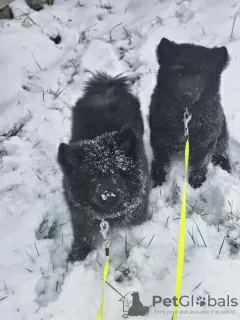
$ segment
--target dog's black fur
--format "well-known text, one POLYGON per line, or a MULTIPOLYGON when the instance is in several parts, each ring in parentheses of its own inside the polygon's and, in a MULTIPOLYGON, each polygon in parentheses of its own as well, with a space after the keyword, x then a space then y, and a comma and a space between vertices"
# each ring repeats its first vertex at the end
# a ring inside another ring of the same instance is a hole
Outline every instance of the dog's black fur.
POLYGON ((214 164, 229 172, 231 171, 228 153, 228 132, 227 125, 220 98, 220 83, 221 75, 223 71, 229 63, 229 56, 226 47, 214 48, 208 48, 191 44, 177 44, 165 38, 163 38, 157 48, 156 53, 160 67, 157 77, 157 83, 151 98, 149 114, 149 123, 151 132, 150 137, 154 158, 152 164, 151 176, 155 186, 160 185, 165 181, 171 159, 175 156, 183 153, 185 144, 183 119, 185 108, 192 114, 192 118, 188 125, 189 129, 190 153, 190 167, 189 182, 191 186, 195 188, 200 187, 206 178, 207 166, 211 160, 214 164))
POLYGON ((125 227, 142 223, 147 219, 149 187, 150 183, 147 160, 144 149, 143 138, 144 127, 138 99, 132 95, 127 77, 111 77, 104 73, 97 73, 87 82, 83 97, 78 100, 73 110, 72 136, 69 144, 61 143, 58 152, 58 160, 64 175, 63 183, 66 199, 71 215, 74 238, 72 250, 69 256, 69 261, 83 260, 93 248, 94 240, 99 231, 101 219, 105 218, 110 223, 110 228, 119 227, 125 227))

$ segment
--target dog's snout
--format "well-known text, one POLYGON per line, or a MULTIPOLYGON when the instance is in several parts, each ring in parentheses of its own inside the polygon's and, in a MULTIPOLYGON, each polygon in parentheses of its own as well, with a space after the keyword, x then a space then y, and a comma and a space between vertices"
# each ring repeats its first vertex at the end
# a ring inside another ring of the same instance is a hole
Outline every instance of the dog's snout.
POLYGON ((187 99, 191 99, 192 97, 192 93, 189 91, 188 91, 184 93, 184 97, 187 99))
POLYGON ((116 193, 114 193, 109 190, 110 191, 106 191, 101 194, 101 202, 107 205, 113 205, 117 203, 117 201, 118 197, 116 193))

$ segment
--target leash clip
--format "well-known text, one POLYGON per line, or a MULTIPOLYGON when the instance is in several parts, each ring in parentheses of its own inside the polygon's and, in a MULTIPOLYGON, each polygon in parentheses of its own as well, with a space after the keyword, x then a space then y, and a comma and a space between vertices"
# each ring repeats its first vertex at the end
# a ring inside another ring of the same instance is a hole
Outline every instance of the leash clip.
POLYGON ((188 124, 190 121, 192 117, 192 114, 188 112, 188 110, 186 107, 186 111, 184 113, 184 120, 183 118, 184 126, 184 135, 186 139, 189 135, 188 124))
POLYGON ((106 241, 108 240, 109 230, 109 223, 105 220, 103 218, 100 224, 100 231, 105 242, 106 241))

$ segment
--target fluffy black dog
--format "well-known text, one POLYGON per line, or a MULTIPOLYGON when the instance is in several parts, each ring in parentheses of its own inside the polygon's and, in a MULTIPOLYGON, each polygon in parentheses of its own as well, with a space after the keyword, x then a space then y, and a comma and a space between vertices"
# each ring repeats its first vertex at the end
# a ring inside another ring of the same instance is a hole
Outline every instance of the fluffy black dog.
POLYGON ((147 160, 143 142, 143 134, 144 128, 138 99, 131 94, 127 77, 111 77, 104 73, 97 73, 87 82, 83 97, 78 100, 73 110, 73 118, 72 133, 70 144, 61 143, 58 152, 58 161, 62 169, 64 177, 63 181, 65 196, 71 215, 74 238, 72 250, 69 256, 69 261, 83 260, 94 247, 94 241, 100 230, 100 223, 103 218, 109 222, 110 228, 117 227, 124 227, 143 223, 147 219, 149 187, 150 183, 147 160))
POLYGON ((188 125, 189 130, 190 152, 190 165, 189 182, 191 186, 195 188, 200 187, 206 178, 207 166, 211 160, 215 166, 220 164, 221 168, 229 172, 231 171, 228 154, 228 133, 226 119, 221 105, 219 92, 221 75, 230 60, 226 47, 214 48, 208 48, 191 44, 177 44, 165 38, 163 38, 157 48, 156 54, 160 67, 157 77, 157 83, 151 98, 149 114, 149 123, 151 132, 150 137, 154 157, 151 174, 155 186, 160 185, 165 181, 169 165, 172 157, 183 154, 185 143, 183 118, 186 107, 192 115, 192 118, 188 125))

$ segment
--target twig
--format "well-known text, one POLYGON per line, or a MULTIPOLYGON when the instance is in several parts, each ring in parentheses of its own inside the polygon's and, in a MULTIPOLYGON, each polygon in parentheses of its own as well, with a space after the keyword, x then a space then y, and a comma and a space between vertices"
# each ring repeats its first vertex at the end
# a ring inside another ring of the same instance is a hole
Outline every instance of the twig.
POLYGON ((165 226, 166 229, 168 227, 169 217, 170 216, 168 216, 165 226))
MULTIPOLYGON (((40 80, 40 78, 34 75, 29 75, 28 78, 30 80, 33 78, 35 78, 39 80, 40 80)), ((40 88, 41 88, 41 87, 40 86, 40 88)))
POLYGON ((119 269, 123 264, 126 260, 127 262, 127 258, 125 258, 120 264, 120 266, 119 264, 115 270, 115 271, 119 271, 117 270, 121 271, 119 269))
POLYGON ((110 40, 108 41, 111 43, 113 43, 114 40, 112 38, 112 31, 119 26, 123 24, 124 23, 120 23, 116 25, 110 30, 109 35, 110 40))
POLYGON ((201 237, 205 246, 206 248, 207 246, 201 232, 193 217, 192 218, 194 222, 201 237))
POLYGON ((33 168, 32 169, 33 171, 40 181, 41 180, 42 180, 40 176, 35 172, 33 168))
POLYGON ((174 238, 172 236, 172 238, 178 245, 178 241, 174 238))
POLYGON ((195 245, 196 245, 193 235, 191 235, 191 234, 188 229, 188 232, 194 244, 195 245))
POLYGON ((43 88, 39 86, 32 83, 28 82, 28 85, 34 86, 42 90, 43 92, 43 88))
POLYGON ((8 297, 6 296, 2 298, 0 298, 0 301, 2 301, 8 297))
POLYGON ((40 310, 41 306, 34 312, 36 313, 40 310))
POLYGON ((46 109, 51 110, 56 110, 60 112, 64 111, 63 110, 63 109, 56 107, 50 107, 46 109))
POLYGON ((108 285, 109 286, 123 298, 125 298, 125 296, 124 296, 116 289, 107 281, 106 282, 108 285))
POLYGON ((149 243, 148 248, 150 246, 155 236, 155 234, 154 234, 149 243))
MULTIPOLYGON (((38 142, 37 143, 33 145, 33 148, 40 144, 41 142, 40 141, 38 142)), ((36 229, 35 232, 36 234, 36 229)))
POLYGON ((58 288, 59 282, 57 280, 56 285, 56 291, 58 294, 58 288))
POLYGON ((236 13, 234 17, 232 28, 231 33, 230 39, 234 38, 233 37, 233 33, 235 25, 236 19, 238 13, 236 13))
POLYGON ((125 242, 125 251, 126 259, 128 259, 130 250, 128 248, 127 235, 126 233, 125 242))
POLYGON ((54 98, 56 99, 67 87, 68 86, 64 87, 61 91, 59 86, 58 90, 54 93, 54 98))
POLYGON ((202 198, 204 194, 208 192, 211 188, 209 188, 207 189, 200 194, 199 199, 199 200, 203 200, 203 198, 202 198))
POLYGON ((143 238, 143 239, 138 242, 136 246, 140 245, 140 242, 141 244, 146 237, 143 238))
POLYGON ((225 235, 220 248, 219 253, 217 257, 217 259, 219 259, 223 246, 223 245, 225 241, 226 235, 225 235))
POLYGON ((32 52, 32 56, 35 62, 41 71, 43 71, 43 70, 35 58, 32 52))
POLYGON ((176 257, 177 257, 177 254, 175 249, 173 245, 173 250, 176 257))
POLYGON ((35 260, 30 256, 31 255, 27 253, 28 257, 29 256, 33 263, 35 263, 35 260))
POLYGON ((37 251, 38 256, 40 256, 39 252, 35 243, 34 243, 36 251, 37 251))
POLYGON ((192 291, 194 292, 195 290, 199 288, 202 283, 201 281, 192 291))

